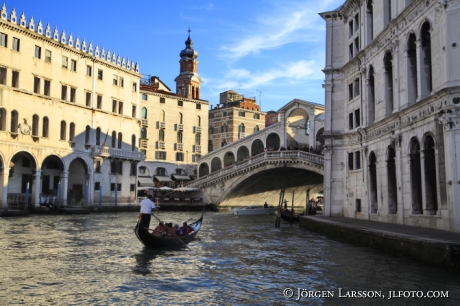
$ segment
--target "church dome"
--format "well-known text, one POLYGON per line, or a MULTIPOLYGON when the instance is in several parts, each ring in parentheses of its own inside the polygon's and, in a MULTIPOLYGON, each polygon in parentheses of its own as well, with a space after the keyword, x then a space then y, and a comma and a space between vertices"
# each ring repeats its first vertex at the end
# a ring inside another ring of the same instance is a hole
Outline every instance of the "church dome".
POLYGON ((180 55, 181 59, 187 60, 188 59, 196 59, 198 55, 198 52, 193 49, 193 42, 190 37, 190 34, 185 42, 186 48, 180 52, 180 55))

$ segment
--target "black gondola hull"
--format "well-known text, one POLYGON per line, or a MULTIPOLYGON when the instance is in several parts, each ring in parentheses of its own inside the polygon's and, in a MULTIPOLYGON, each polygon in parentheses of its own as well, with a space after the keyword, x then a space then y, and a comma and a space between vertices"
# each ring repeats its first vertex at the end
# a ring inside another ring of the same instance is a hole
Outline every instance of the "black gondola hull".
POLYGON ((193 230, 192 232, 188 234, 183 236, 173 237, 161 237, 151 234, 142 224, 141 217, 138 221, 134 230, 136 236, 143 245, 148 248, 156 248, 173 247, 177 247, 184 246, 195 238, 199 231, 202 224, 203 214, 200 219, 189 225, 193 230))

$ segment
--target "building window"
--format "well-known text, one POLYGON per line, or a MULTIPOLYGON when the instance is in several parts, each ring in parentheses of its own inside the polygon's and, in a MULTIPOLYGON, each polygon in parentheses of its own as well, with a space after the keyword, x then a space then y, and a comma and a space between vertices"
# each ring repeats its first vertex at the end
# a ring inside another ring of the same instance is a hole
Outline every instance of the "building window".
POLYGON ((227 116, 227 112, 225 110, 222 114, 222 118, 223 117, 227 116))
POLYGON ((70 102, 76 102, 76 88, 72 88, 71 86, 70 91, 70 102))
POLYGON ((181 144, 183 141, 183 134, 180 130, 178 133, 177 131, 177 143, 181 144))
POLYGON ((354 114, 355 120, 355 127, 359 127, 360 125, 360 109, 356 109, 358 110, 355 110, 354 114))
POLYGON ((118 149, 122 149, 122 145, 123 143, 122 138, 122 134, 120 131, 118 134, 118 149))
POLYGON ((0 67, 0 84, 6 85, 6 68, 2 67, 0 67))
POLYGON ((352 152, 350 153, 349 151, 348 156, 348 170, 353 170, 354 168, 354 153, 352 152))
POLYGON ((17 133, 18 131, 18 112, 15 110, 14 109, 11 113, 11 122, 10 131, 13 133, 17 133))
POLYGON ((70 123, 69 128, 69 141, 72 142, 74 141, 75 135, 75 123, 71 122, 73 123, 70 123))
POLYGON ((40 59, 41 59, 41 47, 37 46, 35 46, 35 50, 34 54, 35 58, 40 59))
POLYGON ((19 72, 17 71, 12 71, 12 87, 17 88, 19 87, 19 72))
POLYGON ((166 160, 166 152, 164 151, 156 151, 155 153, 157 161, 158 160, 166 160))
POLYGON ((254 128, 254 133, 259 131, 260 129, 258 125, 257 124, 254 128))
POLYGON ((100 182, 95 182, 94 186, 94 190, 97 191, 101 190, 100 189, 100 182))
POLYGON ((38 115, 34 114, 32 118, 32 135, 34 136, 38 136, 38 131, 39 119, 38 115))
POLYGON ((132 117, 135 118, 136 117, 137 107, 136 105, 132 105, 132 117))
POLYGON ((13 37, 13 44, 12 49, 15 51, 19 52, 19 48, 20 42, 19 38, 13 37))
POLYGON ((47 138, 49 137, 49 121, 48 117, 44 117, 43 120, 42 133, 42 137, 47 138))
POLYGON ((355 211, 357 212, 361 212, 361 199, 355 199, 355 211))
POLYGON ((50 80, 44 80, 44 95, 46 96, 50 96, 50 80))
POLYGON ((135 184, 130 184, 130 192, 135 192, 135 184))
POLYGON ((40 78, 36 77, 34 77, 34 93, 35 93, 39 94, 40 92, 40 78))
POLYGON ((146 167, 141 166, 140 168, 139 166, 139 174, 145 174, 146 172, 146 167))
POLYGON ((120 192, 121 190, 121 188, 122 184, 119 184, 111 183, 111 191, 115 191, 115 184, 117 187, 117 192, 120 192))
POLYGON ((122 174, 122 170, 123 166, 122 168, 123 162, 121 161, 117 161, 119 162, 111 162, 111 174, 122 174))
POLYGON ((201 145, 201 134, 195 134, 195 145, 201 145))
POLYGON ((366 14, 367 33, 367 43, 369 44, 373 39, 373 5, 372 1, 367 1, 366 14))
POLYGON ((119 77, 119 85, 120 87, 124 87, 124 79, 121 77, 119 77))
POLYGON ((76 72, 77 68, 76 70, 77 65, 76 60, 71 60, 71 63, 70 70, 76 72))
POLYGON ((359 151, 355 151, 357 152, 354 152, 355 157, 354 162, 355 160, 355 168, 353 169, 361 169, 361 152, 359 151))
POLYGON ((137 92, 137 83, 135 82, 133 82, 133 87, 132 88, 133 92, 137 92))
POLYGON ((148 97, 147 98, 147 94, 142 94, 142 100, 143 100, 147 101, 148 97))
POLYGON ((196 104, 196 109, 201 109, 201 104, 196 103, 198 104, 196 104))
POLYGON ((349 130, 352 130, 354 126, 353 122, 354 124, 353 117, 353 113, 349 113, 349 130))
POLYGON ((97 109, 102 109, 102 97, 103 96, 99 95, 97 97, 97 109))
POLYGON ((113 130, 111 139, 112 141, 112 148, 116 148, 116 132, 114 131, 113 130))
POLYGON ((164 135, 164 131, 165 130, 161 129, 159 131, 159 141, 164 141, 164 137, 165 139, 164 135))
POLYGON ((118 101, 114 100, 112 102, 112 112, 115 113, 117 112, 117 102, 118 101))
POLYGON ((141 111, 141 118, 143 119, 147 119, 147 110, 144 106, 141 111))
POLYGON ((243 111, 239 111, 239 116, 241 117, 245 117, 245 112, 243 111))
POLYGON ((60 137, 60 140, 66 140, 66 123, 65 121, 61 121, 60 137))
POLYGON ((254 119, 260 119, 260 114, 254 113, 254 119))
POLYGON ((184 161, 184 154, 181 152, 176 152, 176 161, 184 161))
POLYGON ((98 160, 96 162, 95 168, 95 172, 100 173, 101 171, 101 162, 102 161, 98 160))
POLYGON ((62 56, 62 67, 67 69, 68 67, 68 57, 64 56, 62 56))
POLYGON ((132 151, 135 151, 136 149, 136 137, 133 133, 132 137, 132 141, 131 146, 132 151))
POLYGON ((182 100, 178 100, 178 106, 183 106, 183 101, 182 100))
POLYGON ((118 85, 118 77, 119 76, 115 75, 113 77, 113 85, 118 85))
POLYGON ((119 101, 118 106, 118 114, 123 115, 123 102, 119 101))
POLYGON ((66 85, 62 85, 61 88, 61 100, 67 100, 67 87, 66 85))
POLYGON ((103 80, 103 71, 104 70, 100 69, 98 71, 98 80, 103 80))
POLYGON ((91 105, 91 94, 90 92, 86 92, 86 106, 90 107, 91 105))
POLYGON ((52 55, 51 57, 52 54, 50 50, 45 50, 45 62, 51 63, 51 59, 52 55))
POLYGON ((165 98, 163 97, 160 98, 160 103, 165 103, 165 98))
POLYGON ((0 32, 0 46, 7 47, 8 36, 5 34, 0 32))
POLYGON ((99 126, 96 130, 96 145, 100 145, 101 134, 101 130, 99 126))
POLYGON ((86 75, 88 76, 92 76, 92 67, 89 65, 87 65, 86 70, 86 75))

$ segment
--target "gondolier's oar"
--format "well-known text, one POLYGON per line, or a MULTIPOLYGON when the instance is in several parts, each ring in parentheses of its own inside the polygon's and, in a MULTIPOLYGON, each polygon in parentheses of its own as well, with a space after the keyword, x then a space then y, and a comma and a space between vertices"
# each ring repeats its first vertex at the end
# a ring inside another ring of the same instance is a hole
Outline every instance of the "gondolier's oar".
MULTIPOLYGON (((177 236, 174 232, 174 235, 184 246, 190 250, 192 250, 177 236)), ((159 222, 163 222, 152 213, 151 215, 153 215, 159 222)))

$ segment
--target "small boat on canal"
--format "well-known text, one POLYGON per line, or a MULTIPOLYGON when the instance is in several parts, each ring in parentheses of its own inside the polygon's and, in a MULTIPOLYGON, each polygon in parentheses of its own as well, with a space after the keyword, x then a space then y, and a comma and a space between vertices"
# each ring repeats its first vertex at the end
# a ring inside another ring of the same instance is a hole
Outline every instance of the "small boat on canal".
POLYGON ((204 209, 201 217, 196 221, 187 226, 193 231, 185 235, 172 237, 165 236, 167 237, 159 236, 155 235, 149 232, 149 230, 144 227, 140 217, 134 229, 135 234, 139 240, 145 247, 150 248, 176 247, 184 246, 195 238, 199 231, 203 221, 204 209))
POLYGON ((239 216, 246 215, 271 215, 275 213, 277 209, 272 205, 252 205, 241 208, 234 208, 229 211, 233 214, 239 216))
POLYGON ((291 214, 291 210, 282 210, 281 215, 281 219, 288 222, 289 222, 293 221, 291 222, 295 223, 299 222, 299 214, 291 214))

